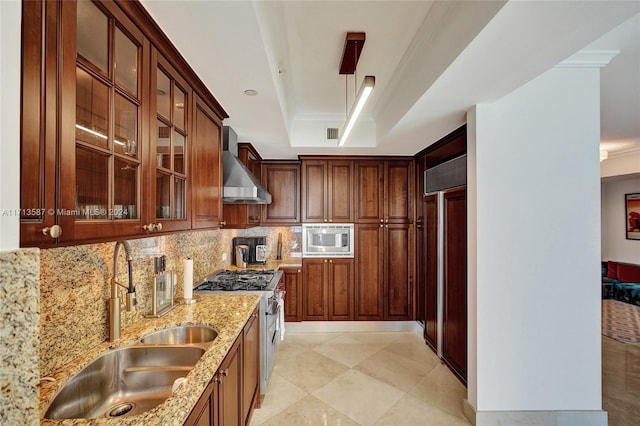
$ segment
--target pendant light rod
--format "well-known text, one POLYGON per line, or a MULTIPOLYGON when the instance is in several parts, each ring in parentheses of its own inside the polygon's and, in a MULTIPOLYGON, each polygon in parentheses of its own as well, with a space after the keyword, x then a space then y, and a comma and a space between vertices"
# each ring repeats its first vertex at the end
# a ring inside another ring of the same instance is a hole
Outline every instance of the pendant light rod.
POLYGON ((362 110, 375 85, 375 76, 365 76, 362 84, 359 90, 351 110, 348 115, 345 125, 342 131, 338 146, 343 146, 352 130, 358 117, 362 110))

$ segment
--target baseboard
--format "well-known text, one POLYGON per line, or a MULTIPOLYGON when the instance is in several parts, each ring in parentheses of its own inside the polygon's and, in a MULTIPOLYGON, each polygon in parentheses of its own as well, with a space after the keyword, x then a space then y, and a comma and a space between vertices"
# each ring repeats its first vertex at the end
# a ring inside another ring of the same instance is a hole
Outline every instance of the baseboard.
POLYGON ((607 426, 608 418, 607 412, 602 410, 586 411, 559 411, 555 410, 549 411, 478 411, 465 399, 463 402, 463 413, 474 426, 497 426, 501 425, 518 426, 607 426))
POLYGON ((301 322, 285 322, 285 328, 286 332, 296 333, 297 332, 397 332, 402 331, 407 332, 422 332, 422 327, 415 321, 305 321, 301 322))

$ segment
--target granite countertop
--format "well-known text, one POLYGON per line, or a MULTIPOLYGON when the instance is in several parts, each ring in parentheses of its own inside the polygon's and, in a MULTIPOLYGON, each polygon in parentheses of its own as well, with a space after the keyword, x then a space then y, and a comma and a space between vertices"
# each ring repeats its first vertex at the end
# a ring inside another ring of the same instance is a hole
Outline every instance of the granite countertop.
POLYGON ((56 382, 43 382, 40 386, 40 407, 41 425, 94 425, 107 423, 117 425, 182 425, 211 379, 260 300, 260 294, 223 294, 199 295, 200 301, 192 305, 180 305, 164 317, 155 319, 146 319, 122 330, 120 340, 116 342, 104 342, 50 375, 56 382), (136 342, 142 335, 171 326, 186 324, 195 324, 214 325, 220 333, 187 376, 187 381, 178 387, 176 391, 162 404, 140 415, 118 419, 71 419, 61 420, 43 419, 45 410, 58 389, 73 375, 98 356, 112 349, 129 345, 136 342))

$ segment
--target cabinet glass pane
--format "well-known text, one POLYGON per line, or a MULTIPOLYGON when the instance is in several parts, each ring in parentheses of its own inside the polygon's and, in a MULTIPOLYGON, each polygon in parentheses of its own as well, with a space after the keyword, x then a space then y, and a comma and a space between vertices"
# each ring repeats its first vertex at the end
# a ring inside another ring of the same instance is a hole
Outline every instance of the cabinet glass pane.
POLYGON ((185 174, 185 137, 179 133, 174 130, 173 132, 174 152, 174 170, 176 173, 185 174))
POLYGON ((101 83, 86 72, 77 67, 76 77, 77 81, 76 92, 76 139, 102 148, 108 148, 108 119, 109 91, 107 86, 101 83))
POLYGON ((186 219, 186 180, 182 179, 175 178, 174 201, 174 219, 186 219))
POLYGON ((171 196, 171 176, 158 171, 156 177, 156 219, 169 219, 171 214, 170 206, 171 196))
POLYGON ((137 140, 138 130, 138 121, 137 106, 119 94, 115 94, 115 125, 114 148, 115 152, 128 155, 134 158, 138 156, 137 140))
POLYGON ((106 219, 108 206, 108 171, 109 157, 80 147, 76 147, 76 208, 80 213, 78 219, 106 219))
POLYGON ((176 86, 173 87, 175 92, 174 97, 174 112, 173 123, 182 129, 185 129, 185 117, 184 113, 185 103, 185 93, 176 86))
POLYGON ((114 161, 114 202, 112 214, 113 219, 137 219, 137 200, 138 178, 138 165, 134 163, 130 163, 116 158, 114 161))
POLYGON ((171 151, 170 140, 171 128, 167 126, 162 122, 158 120, 157 125, 156 157, 156 167, 163 167, 167 169, 171 169, 171 151))
POLYGON ((77 34, 76 38, 77 46, 77 53, 92 63, 105 72, 108 68, 108 18, 90 1, 77 1, 77 34))
POLYGON ((157 71, 157 87, 156 91, 157 101, 157 112, 166 118, 170 120, 171 103, 170 80, 168 76, 163 73, 159 68, 157 71))
POLYGON ((138 47, 118 28, 115 29, 115 75, 116 83, 123 87, 131 93, 137 96, 137 79, 138 57, 138 47))

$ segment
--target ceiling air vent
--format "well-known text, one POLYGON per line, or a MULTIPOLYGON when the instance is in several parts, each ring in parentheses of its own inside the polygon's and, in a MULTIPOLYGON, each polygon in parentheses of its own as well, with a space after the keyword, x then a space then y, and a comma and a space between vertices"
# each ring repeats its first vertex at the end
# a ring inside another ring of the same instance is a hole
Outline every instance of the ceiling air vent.
POLYGON ((326 139, 329 140, 337 140, 339 137, 339 129, 337 128, 326 128, 326 139))

